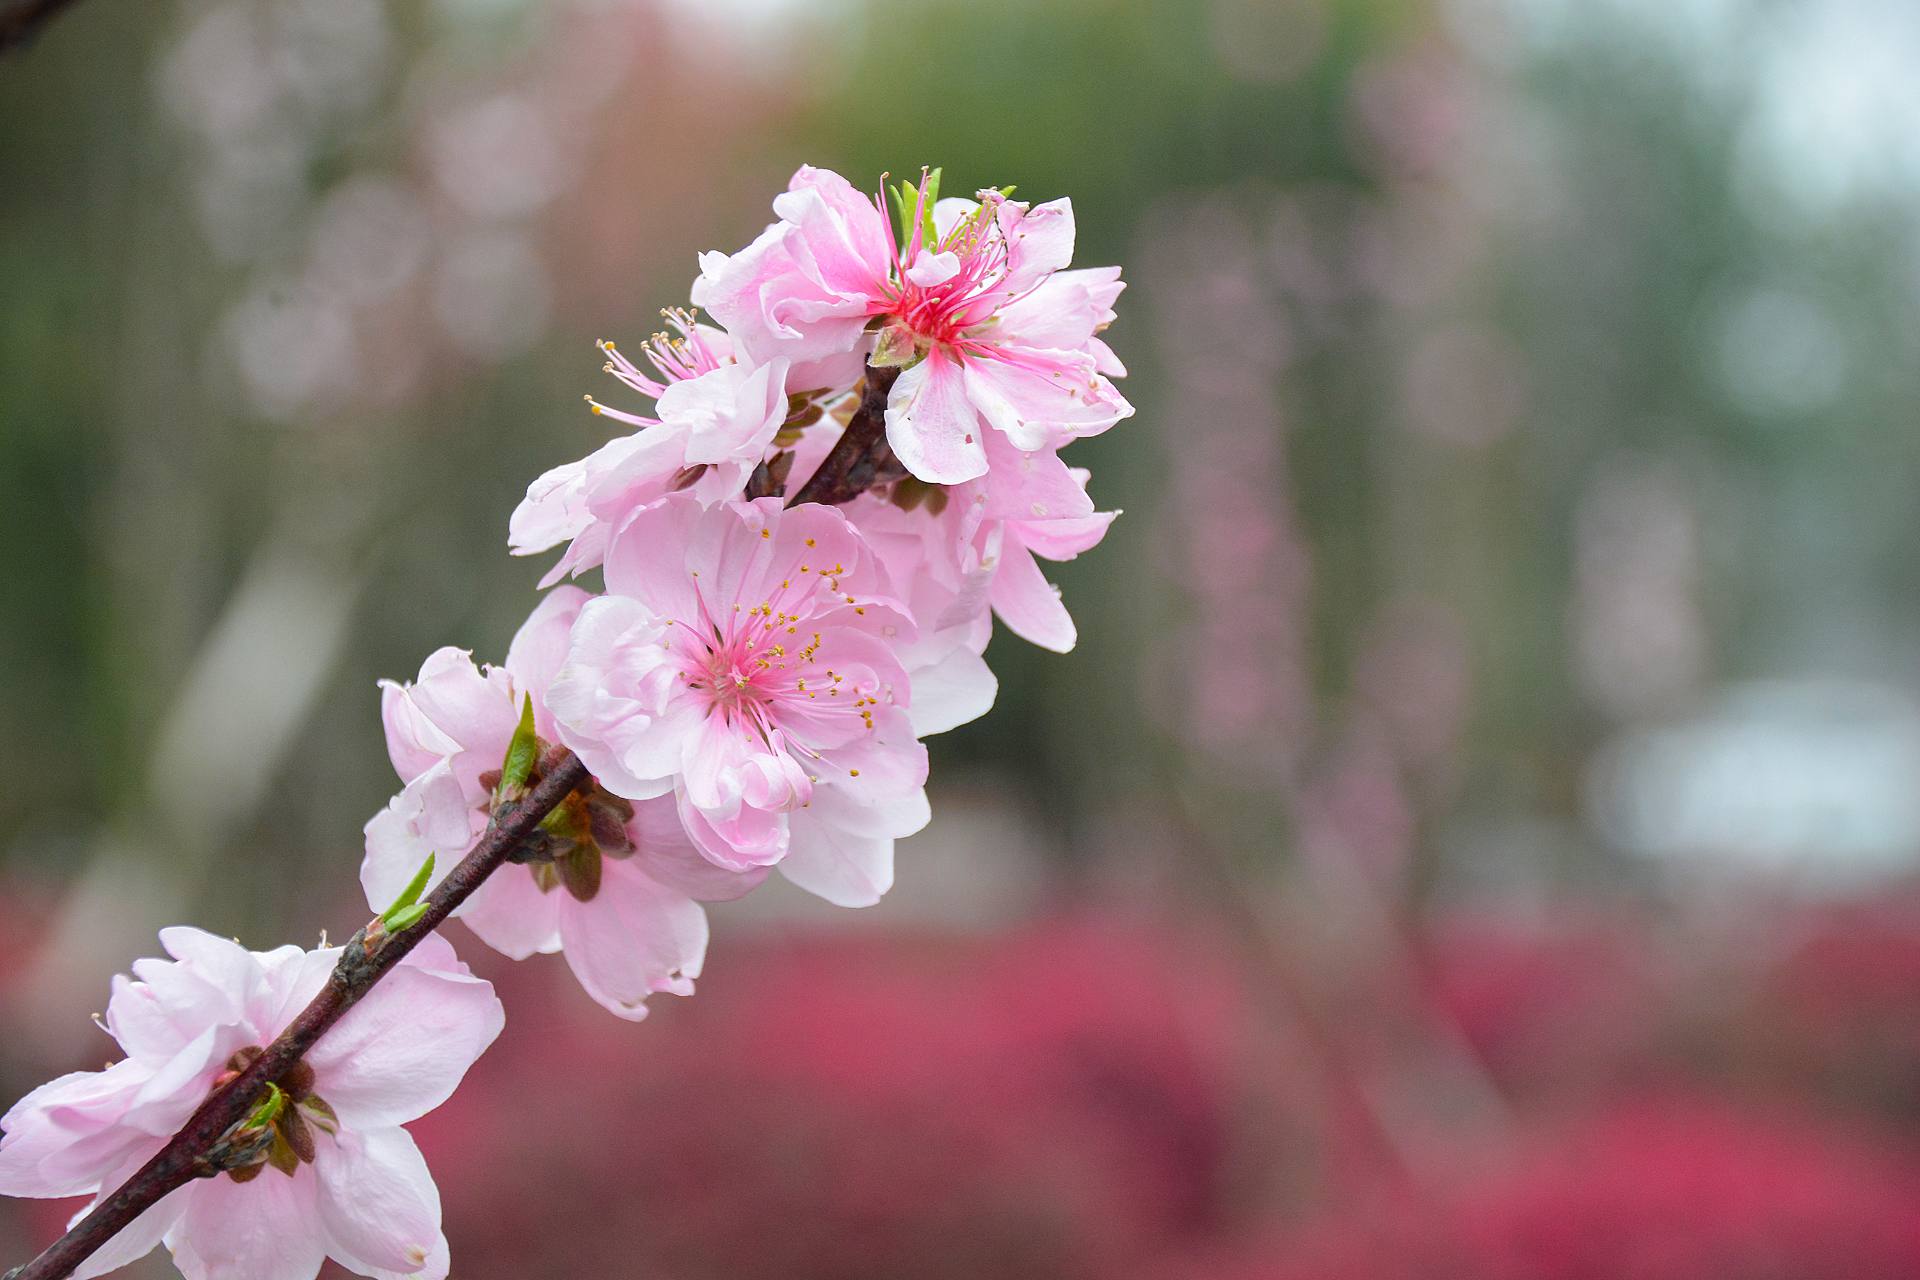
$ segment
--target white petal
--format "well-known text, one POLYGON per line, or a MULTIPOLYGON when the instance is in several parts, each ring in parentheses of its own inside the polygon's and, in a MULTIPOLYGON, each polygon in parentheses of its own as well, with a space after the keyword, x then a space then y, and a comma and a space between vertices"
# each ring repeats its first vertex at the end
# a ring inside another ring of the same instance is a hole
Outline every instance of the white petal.
POLYGON ((313 1280, 325 1259, 324 1239, 316 1202, 318 1183, 312 1170, 302 1165, 291 1178, 270 1168, 243 1185, 222 1176, 194 1183, 175 1194, 185 1200, 185 1210, 164 1238, 186 1280, 313 1280))
POLYGON ((924 790, 888 804, 869 807, 855 804, 835 786, 816 787, 809 805, 791 816, 792 841, 788 855, 778 866, 792 883, 834 904, 851 908, 877 903, 893 882, 893 848, 895 839, 924 827, 928 814, 924 790))
POLYGON ((383 1272, 411 1275, 425 1272, 434 1253, 442 1248, 440 1198, 425 1161, 410 1135, 398 1126, 365 1131, 345 1130, 335 1141, 323 1140, 313 1167, 320 1181, 319 1215, 327 1237, 327 1252, 348 1267, 364 1274, 383 1272))
POLYGON ((316 1072, 315 1092, 336 1110, 344 1126, 363 1129, 402 1124, 444 1103, 471 1065, 500 1032, 504 1012, 491 984, 461 972, 434 972, 422 964, 422 952, 438 939, 428 938, 321 1038, 307 1059, 316 1072))
POLYGON ((588 994, 614 1014, 636 1022, 646 1016, 645 999, 654 993, 690 994, 703 962, 709 932, 704 911, 683 893, 658 885, 628 862, 609 860, 603 864, 601 891, 589 902, 581 903, 568 896, 561 904, 561 929, 567 961, 588 994))
POLYGON ((997 679, 983 658, 963 645, 957 644, 939 660, 911 671, 911 702, 908 711, 914 733, 920 737, 944 732, 977 719, 991 709, 997 694, 997 679))
MULTIPOLYGON (((74 1270, 72 1280, 85 1280, 111 1271, 142 1258, 153 1249, 184 1212, 185 1197, 177 1193, 164 1198, 143 1213, 74 1270)), ((159 1149, 157 1144, 126 1162, 102 1183, 100 1195, 69 1222, 69 1228, 75 1225, 105 1197, 121 1187, 159 1149)))
POLYGON ((506 865, 487 880, 461 908, 457 917, 485 943, 516 961, 538 953, 550 953, 560 949, 557 903, 552 893, 542 893, 525 867, 506 865))

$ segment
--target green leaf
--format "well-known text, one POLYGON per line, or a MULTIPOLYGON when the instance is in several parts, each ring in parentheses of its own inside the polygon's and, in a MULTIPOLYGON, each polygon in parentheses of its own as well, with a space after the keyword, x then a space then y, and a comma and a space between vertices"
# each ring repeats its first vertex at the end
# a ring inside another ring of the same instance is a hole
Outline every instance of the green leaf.
POLYGON ((437 857, 431 852, 411 882, 382 914, 381 919, 389 928, 402 927, 394 924, 397 913, 414 906, 419 900, 431 878, 437 857))
POLYGON ((418 902, 400 908, 382 918, 389 932, 397 932, 402 931, 414 924, 430 910, 431 903, 418 902))
POLYGON ((899 230, 903 257, 907 247, 911 240, 912 220, 912 205, 908 198, 909 188, 904 182, 895 186, 887 188, 888 197, 893 209, 896 224, 899 230))
POLYGON ((533 710, 530 694, 524 698, 522 716, 511 740, 503 763, 501 780, 496 791, 496 797, 516 799, 524 792, 538 755, 538 739, 535 731, 533 710))
POLYGON ((929 170, 924 181, 925 197, 923 212, 924 243, 930 247, 936 243, 936 234, 934 222, 934 207, 938 199, 942 169, 937 167, 929 170))
POLYGON ((265 1093, 243 1123, 242 1127, 248 1129, 261 1128, 271 1123, 276 1119, 285 1103, 286 1096, 278 1085, 270 1082, 265 1093))

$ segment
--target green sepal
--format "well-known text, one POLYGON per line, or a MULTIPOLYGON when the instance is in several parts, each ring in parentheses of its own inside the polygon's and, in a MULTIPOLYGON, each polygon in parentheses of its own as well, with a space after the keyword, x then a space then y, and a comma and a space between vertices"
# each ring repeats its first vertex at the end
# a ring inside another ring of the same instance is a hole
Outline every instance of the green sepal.
POLYGON ((508 747, 502 767, 501 779, 495 791, 495 801, 517 800, 524 792, 538 756, 539 749, 530 694, 524 698, 522 715, 508 747))
MULTIPOLYGON (((417 905, 430 880, 435 867, 436 855, 432 851, 407 887, 381 915, 382 922, 391 930, 406 927, 397 921, 400 914, 417 905)), ((418 912, 410 918, 418 919, 418 912)))
POLYGON ((296 1172, 300 1161, 297 1153, 280 1129, 275 1128, 274 1137, 267 1154, 267 1163, 282 1173, 291 1176, 296 1172))
POLYGON ((922 357, 917 337, 907 325, 895 324, 882 330, 868 361, 869 365, 876 368, 906 368, 918 362, 922 357))
POLYGON ((924 243, 930 250, 936 241, 936 233, 934 219, 934 208, 939 196, 942 169, 937 167, 929 170, 924 181, 925 198, 922 213, 923 219, 924 243))
POLYGON ((924 205, 920 200, 920 190, 905 180, 887 190, 893 207, 903 250, 912 242, 914 230, 914 210, 920 206, 923 246, 930 248, 936 241, 933 210, 939 192, 941 168, 924 171, 923 185, 925 192, 924 205))
POLYGON ((561 884, 576 901, 589 902, 598 894, 602 876, 602 856, 598 848, 589 842, 578 846, 568 854, 551 864, 561 884))
POLYGON ((332 1107, 317 1096, 309 1096, 297 1104, 306 1114, 309 1123, 329 1135, 337 1135, 339 1128, 338 1118, 332 1107))

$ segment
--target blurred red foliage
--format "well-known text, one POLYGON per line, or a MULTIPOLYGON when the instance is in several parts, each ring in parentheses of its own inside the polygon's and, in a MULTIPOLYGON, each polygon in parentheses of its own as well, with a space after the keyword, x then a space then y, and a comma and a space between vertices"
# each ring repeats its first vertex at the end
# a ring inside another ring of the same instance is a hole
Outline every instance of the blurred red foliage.
MULTIPOLYGON (((441 1182, 462 1277, 634 1276, 678 1280, 1849 1280, 1920 1276, 1920 910, 1889 902, 1785 915, 1703 943, 1629 913, 1558 918, 1523 928, 1496 916, 1450 916, 1421 947, 1426 1006, 1454 1025, 1509 1109, 1504 1134, 1434 1126, 1412 1181, 1352 1179, 1357 1163, 1313 1112, 1325 1103, 1295 1029, 1268 1022, 1250 976, 1210 932, 1097 915, 1046 920, 999 934, 762 934, 721 939, 696 1000, 662 1002, 640 1027, 604 1017, 553 962, 510 964, 472 945, 462 951, 504 990, 510 1028, 450 1103, 415 1127, 441 1182)), ((1391 1017, 1362 1000, 1336 1006, 1356 1075, 1439 1109, 1375 1025, 1391 1017)), ((25 967, 34 922, 3 914, 0 981, 25 967)), ((0 1233, 53 1231, 60 1208, 0 1215, 0 1233)), ((1362 974, 1329 989, 1369 990, 1362 974)))
POLYGON ((1683 1280, 1893 1280, 1920 1275, 1920 1175, 1913 1166, 1831 1123, 1713 1100, 1683 1099, 1623 1105, 1569 1126, 1530 1134, 1526 1151, 1513 1165, 1384 1213, 1379 1205, 1330 1215, 1297 1232, 1279 1234, 1264 1246, 1153 1271, 1156 1280, 1683 1280))

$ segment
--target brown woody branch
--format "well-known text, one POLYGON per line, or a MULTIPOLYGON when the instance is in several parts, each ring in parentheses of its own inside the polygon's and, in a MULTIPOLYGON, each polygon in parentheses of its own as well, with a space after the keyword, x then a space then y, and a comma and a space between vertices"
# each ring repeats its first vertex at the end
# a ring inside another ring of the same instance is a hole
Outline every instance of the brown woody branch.
POLYGON ((347 1011, 478 888, 535 829, 535 825, 589 777, 586 767, 572 753, 562 753, 556 761, 543 761, 544 777, 522 800, 501 804, 478 843, 425 899, 426 913, 403 929, 389 933, 377 917, 350 939, 326 987, 235 1080, 210 1096, 158 1154, 34 1260, 6 1274, 3 1280, 61 1280, 113 1237, 168 1194, 193 1180, 219 1172, 207 1159, 208 1150, 245 1117, 266 1088, 292 1068, 347 1011))
POLYGON ((859 405, 838 441, 810 479, 787 503, 789 507, 809 502, 837 505, 850 501, 871 486, 905 474, 885 440, 885 411, 890 391, 901 370, 895 367, 879 368, 867 367, 859 405))

